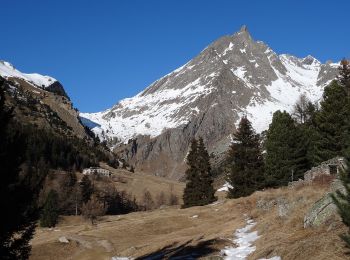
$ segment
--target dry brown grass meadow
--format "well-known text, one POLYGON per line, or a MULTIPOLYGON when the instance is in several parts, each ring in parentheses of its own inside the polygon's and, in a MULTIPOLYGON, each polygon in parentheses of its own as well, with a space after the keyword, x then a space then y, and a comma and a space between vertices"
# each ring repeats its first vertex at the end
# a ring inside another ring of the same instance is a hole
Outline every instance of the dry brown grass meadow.
MULTIPOLYGON (((285 259, 317 260, 324 259, 346 259, 344 246, 338 235, 346 230, 338 218, 321 227, 304 229, 303 224, 304 215, 314 202, 321 198, 329 188, 329 182, 323 183, 316 182, 312 185, 298 187, 294 189, 284 188, 257 192, 249 197, 231 200, 224 199, 211 205, 182 209, 176 206, 145 212, 137 212, 125 215, 102 217, 94 226, 80 217, 68 216, 62 218, 58 226, 54 229, 38 228, 32 243, 33 248, 31 259, 109 259, 113 256, 126 256, 134 258, 140 258, 157 254, 164 254, 164 258, 184 255, 188 252, 198 252, 198 258, 215 259, 220 259, 220 250, 227 245, 232 245, 233 234, 236 229, 245 226, 245 213, 257 222, 255 229, 259 232, 260 238, 255 242, 256 250, 248 259, 256 259, 270 257, 278 255, 285 259), (278 199, 282 198, 290 202, 292 206, 285 217, 279 217, 277 207, 273 206, 269 211, 256 208, 257 201, 262 199, 266 201, 278 199), (66 236, 70 241, 69 245, 57 242, 60 236, 66 236)), ((141 191, 146 187, 155 195, 160 189, 169 190, 171 186, 180 195, 184 185, 156 177, 143 175, 138 173, 134 174, 119 172, 119 176, 129 181, 119 184, 118 188, 124 188, 128 191, 141 191)))

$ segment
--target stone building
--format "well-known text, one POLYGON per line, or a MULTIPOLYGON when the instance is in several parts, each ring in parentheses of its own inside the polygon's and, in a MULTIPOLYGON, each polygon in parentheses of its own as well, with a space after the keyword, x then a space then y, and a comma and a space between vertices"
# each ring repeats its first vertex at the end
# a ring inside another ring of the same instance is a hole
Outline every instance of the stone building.
POLYGON ((111 172, 109 170, 98 167, 89 167, 91 168, 87 168, 83 170, 83 174, 86 175, 97 175, 107 177, 111 177, 111 172))
POLYGON ((346 162, 344 158, 342 157, 336 157, 324 162, 323 162, 319 165, 311 169, 304 174, 304 180, 305 182, 309 182, 313 180, 317 177, 323 175, 338 175, 340 171, 344 170, 346 167, 346 162))

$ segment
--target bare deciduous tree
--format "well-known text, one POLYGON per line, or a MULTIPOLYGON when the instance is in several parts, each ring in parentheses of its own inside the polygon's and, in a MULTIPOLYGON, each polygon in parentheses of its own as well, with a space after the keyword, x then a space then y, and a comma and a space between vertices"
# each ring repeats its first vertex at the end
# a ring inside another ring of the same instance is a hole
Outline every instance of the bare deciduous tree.
POLYGON ((94 224, 94 220, 96 220, 98 216, 101 216, 105 214, 105 209, 102 202, 101 203, 95 195, 92 195, 92 196, 89 201, 82 205, 82 213, 84 217, 91 220, 91 224, 93 225, 94 224))
POLYGON ((177 197, 175 194, 171 193, 169 197, 169 205, 178 205, 179 203, 178 195, 177 197))
POLYGON ((155 204, 152 197, 151 193, 147 190, 145 190, 143 196, 142 203, 145 210, 149 210, 154 209, 155 205, 155 204))
POLYGON ((305 94, 301 94, 299 98, 295 104, 293 108, 293 110, 292 114, 298 123, 304 123, 306 119, 307 114, 307 110, 308 104, 310 101, 306 96, 305 94))
POLYGON ((162 206, 167 204, 166 198, 164 193, 162 190, 156 197, 156 207, 158 208, 162 206))

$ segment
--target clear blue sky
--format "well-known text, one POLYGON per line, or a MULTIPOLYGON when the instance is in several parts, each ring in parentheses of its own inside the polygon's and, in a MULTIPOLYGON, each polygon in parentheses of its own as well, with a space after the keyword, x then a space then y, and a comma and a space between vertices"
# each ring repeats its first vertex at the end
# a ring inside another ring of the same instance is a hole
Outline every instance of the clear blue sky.
POLYGON ((133 96, 146 87, 155 80, 182 65, 195 56, 206 46, 221 36, 231 34, 240 29, 241 25, 246 24, 253 37, 266 43, 278 53, 289 53, 301 57, 311 54, 323 62, 330 59, 334 61, 350 56, 350 29, 349 20, 350 0, 321 1, 311 0, 229 1, 231 0, 142 0, 101 0, 97 1, 81 0, 61 0, 57 1, 37 0, 1 0, 0 5, 1 28, 0 45, 0 59, 7 60, 23 72, 36 72, 52 76, 60 80, 77 108, 84 112, 94 112, 103 110, 112 106, 120 99, 133 96))

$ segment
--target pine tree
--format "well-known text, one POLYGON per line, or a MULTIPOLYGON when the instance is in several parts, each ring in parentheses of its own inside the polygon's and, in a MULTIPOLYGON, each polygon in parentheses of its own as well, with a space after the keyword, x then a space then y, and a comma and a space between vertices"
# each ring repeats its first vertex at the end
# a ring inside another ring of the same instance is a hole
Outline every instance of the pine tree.
POLYGON ((87 203, 90 199, 90 198, 93 193, 93 187, 92 183, 87 175, 84 175, 82 179, 80 184, 81 188, 81 193, 82 201, 83 203, 87 203))
POLYGON ((201 195, 201 200, 200 204, 202 205, 206 205, 216 201, 216 197, 214 196, 215 192, 214 188, 213 187, 213 178, 211 168, 209 155, 207 150, 204 144, 202 137, 200 137, 198 141, 198 151, 197 158, 198 162, 199 180, 200 178, 199 188, 201 195))
POLYGON ((29 242, 33 235, 37 220, 39 216, 39 211, 37 207, 37 197, 42 185, 43 180, 31 166, 27 164, 27 170, 21 170, 20 165, 24 163, 25 138, 12 127, 13 122, 12 110, 5 107, 5 80, 0 77, 0 159, 1 171, 0 194, 0 207, 3 213, 1 218, 0 239, 0 255, 2 259, 28 259, 31 247, 29 242))
POLYGON ((349 119, 350 115, 349 102, 349 98, 347 95, 346 89, 335 81, 333 81, 330 85, 325 88, 320 109, 316 116, 316 123, 318 132, 320 137, 317 149, 318 155, 320 162, 325 161, 339 155, 343 155, 349 146, 349 119))
MULTIPOLYGON (((336 205, 338 209, 339 214, 341 217, 343 222, 348 228, 348 230, 346 234, 342 234, 340 237, 344 240, 345 243, 347 248, 350 249, 350 168, 348 167, 345 171, 340 174, 340 178, 345 189, 344 193, 338 190, 336 193, 331 195, 333 200, 336 205)), ((349 157, 347 161, 348 163, 349 161, 349 157)))
POLYGON ((344 87, 349 97, 350 95, 350 64, 349 60, 343 59, 340 63, 340 65, 338 69, 339 70, 338 81, 341 86, 344 87))
POLYGON ((197 160, 198 156, 198 143, 196 139, 192 139, 190 151, 187 157, 187 161, 188 167, 185 174, 186 178, 186 185, 183 196, 184 205, 182 206, 187 207, 196 206, 201 197, 200 190, 199 192, 198 186, 200 181, 199 179, 198 168, 198 164, 197 160))
POLYGON ((209 159, 209 155, 206 149, 202 138, 199 138, 199 142, 195 139, 192 140, 191 145, 190 151, 187 157, 187 163, 189 167, 186 171, 186 185, 183 197, 184 203, 183 207, 200 206, 208 204, 216 200, 214 195, 215 191, 213 187, 213 179, 209 159))
POLYGON ((227 161, 230 163, 230 171, 227 180, 233 188, 229 188, 228 198, 236 198, 249 195, 255 191, 262 187, 263 175, 263 158, 261 153, 259 135, 256 134, 250 122, 247 117, 243 117, 240 122, 237 131, 234 135, 233 142, 230 148, 227 161))
POLYGON ((45 201, 42 213, 40 220, 40 225, 43 227, 53 227, 57 224, 59 212, 58 207, 58 193, 54 190, 50 190, 45 201))
POLYGON ((274 113, 272 121, 267 132, 266 143, 265 142, 266 150, 265 166, 266 168, 265 175, 266 185, 269 187, 277 187, 287 185, 293 175, 293 180, 302 176, 305 171, 309 168, 307 157, 307 145, 305 137, 298 127, 297 129, 295 122, 287 112, 278 111, 274 113))

